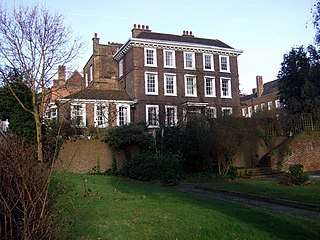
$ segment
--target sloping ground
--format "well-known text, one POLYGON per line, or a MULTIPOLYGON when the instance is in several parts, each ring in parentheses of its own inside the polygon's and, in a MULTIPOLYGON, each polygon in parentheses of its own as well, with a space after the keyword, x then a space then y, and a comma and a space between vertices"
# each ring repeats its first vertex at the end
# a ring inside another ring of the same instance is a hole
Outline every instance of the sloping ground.
POLYGON ((290 165, 298 164, 302 164, 304 166, 304 170, 309 172, 314 171, 320 171, 320 132, 315 131, 313 132, 302 132, 293 136, 289 138, 277 147, 272 150, 267 154, 260 160, 260 165, 269 166, 280 171, 287 171, 290 165))

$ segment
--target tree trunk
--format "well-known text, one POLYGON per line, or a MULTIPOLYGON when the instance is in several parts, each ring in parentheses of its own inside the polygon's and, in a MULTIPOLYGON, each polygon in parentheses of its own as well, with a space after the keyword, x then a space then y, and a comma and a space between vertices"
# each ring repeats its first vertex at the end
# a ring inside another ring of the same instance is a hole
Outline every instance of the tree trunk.
POLYGON ((42 131, 41 122, 39 114, 36 111, 36 114, 34 116, 36 124, 36 128, 37 142, 37 158, 39 162, 43 162, 43 146, 42 131))

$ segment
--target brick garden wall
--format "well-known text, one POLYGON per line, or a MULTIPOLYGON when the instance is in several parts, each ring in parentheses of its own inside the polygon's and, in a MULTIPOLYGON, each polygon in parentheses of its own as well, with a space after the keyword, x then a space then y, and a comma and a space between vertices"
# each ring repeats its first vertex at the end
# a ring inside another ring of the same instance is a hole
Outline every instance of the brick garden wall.
POLYGON ((292 137, 287 140, 277 148, 272 151, 271 155, 271 159, 272 167, 283 171, 287 171, 290 165, 297 164, 304 164, 304 171, 320 171, 320 132, 303 132, 299 134, 292 137))
MULTIPOLYGON (((69 140, 65 143, 63 145, 60 151, 58 159, 56 161, 55 167, 57 170, 64 171, 82 173, 86 173, 92 170, 92 169, 99 161, 101 172, 111 169, 112 165, 112 148, 107 144, 99 140, 95 139, 91 140, 83 139, 78 139, 76 140, 69 140)), ((116 160, 118 169, 121 167, 125 158, 123 151, 115 151, 116 160)), ((133 147, 132 152, 135 153, 139 151, 133 147)))

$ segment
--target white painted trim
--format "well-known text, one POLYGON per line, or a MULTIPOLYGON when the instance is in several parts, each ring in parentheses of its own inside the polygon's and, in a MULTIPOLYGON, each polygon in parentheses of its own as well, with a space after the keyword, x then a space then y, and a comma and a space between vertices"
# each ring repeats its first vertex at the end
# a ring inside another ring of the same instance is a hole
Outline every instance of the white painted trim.
POLYGON ((202 52, 222 55, 237 56, 244 52, 241 50, 229 48, 225 48, 207 45, 187 43, 181 42, 170 41, 160 40, 155 40, 135 38, 130 38, 126 43, 122 45, 120 49, 112 56, 118 61, 122 58, 125 53, 130 50, 133 46, 146 47, 153 47, 162 49, 166 49, 180 51, 190 51, 204 53, 202 52))
POLYGON ((209 53, 204 53, 202 54, 203 58, 203 69, 204 71, 208 71, 212 72, 215 71, 214 68, 214 58, 213 54, 209 53), (211 60, 211 68, 209 69, 205 69, 205 56, 210 56, 211 60))
POLYGON ((189 70, 195 70, 196 63, 195 62, 195 53, 193 52, 188 51, 183 53, 184 61, 184 69, 189 70), (187 61, 186 56, 187 54, 191 54, 192 58, 192 66, 190 67, 185 66, 187 65, 186 59, 187 61))
POLYGON ((176 74, 170 73, 164 73, 164 96, 177 96, 177 85, 176 74), (167 93, 166 80, 166 76, 173 76, 173 91, 175 92, 171 93, 167 93))
POLYGON ((148 128, 158 128, 159 126, 159 105, 146 105, 145 110, 146 117, 146 121, 147 125, 149 122, 148 109, 151 108, 156 108, 156 119, 157 117, 156 122, 158 124, 154 125, 148 125, 148 128))
POLYGON ((176 62, 175 51, 173 50, 163 49, 163 64, 164 68, 176 68, 176 62), (173 65, 172 66, 168 65, 166 65, 166 52, 171 52, 172 54, 172 59, 173 57, 172 61, 173 65))
POLYGON ((213 76, 204 76, 204 89, 205 97, 216 97, 216 90, 215 77, 213 76), (208 95, 206 91, 206 79, 208 79, 208 78, 212 79, 213 94, 212 95, 208 95))
POLYGON ((219 66, 220 72, 230 73, 230 61, 229 56, 225 55, 219 55, 219 66), (221 61, 222 63, 221 58, 223 58, 223 57, 227 58, 227 69, 225 70, 224 71, 221 67, 221 61))
POLYGON ((232 98, 232 89, 231 78, 223 77, 222 77, 220 79, 220 90, 221 98, 232 98), (222 87, 222 80, 228 80, 228 95, 224 96, 223 94, 222 87))
POLYGON ((152 47, 145 47, 144 50, 144 66, 151 67, 157 67, 157 49, 152 47), (148 50, 152 50, 153 52, 153 64, 148 64, 147 61, 147 52, 148 50))
POLYGON ((156 72, 145 72, 145 94, 148 95, 158 95, 158 73, 156 72), (154 75, 155 81, 155 92, 148 92, 148 85, 147 87, 148 83, 147 78, 148 75, 154 75))
POLYGON ((185 96, 188 97, 197 97, 197 82, 196 75, 192 75, 186 74, 185 76, 184 74, 184 78, 185 96), (189 94, 187 91, 187 79, 188 77, 192 77, 193 79, 193 90, 194 94, 189 94))
POLYGON ((177 117, 178 112, 177 110, 177 106, 169 105, 165 105, 165 126, 173 126, 177 125, 178 121, 178 115, 177 117), (173 125, 169 125, 167 120, 167 116, 168 108, 173 108, 174 110, 174 123, 173 125))

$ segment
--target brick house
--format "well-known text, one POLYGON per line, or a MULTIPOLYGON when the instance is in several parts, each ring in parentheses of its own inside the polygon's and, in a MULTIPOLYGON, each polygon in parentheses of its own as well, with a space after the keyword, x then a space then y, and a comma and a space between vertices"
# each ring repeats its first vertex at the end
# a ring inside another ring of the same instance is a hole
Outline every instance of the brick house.
POLYGON ((148 26, 134 24, 132 35, 125 44, 114 43, 100 44, 96 33, 93 39, 93 53, 84 67, 84 82, 86 87, 80 91, 60 99, 60 102, 69 102, 71 119, 78 118, 80 127, 92 125, 99 127, 104 127, 108 125, 119 125, 126 124, 132 121, 145 121, 150 128, 156 128, 162 126, 176 125, 183 122, 191 115, 198 113, 206 114, 211 117, 232 114, 240 117, 240 101, 238 68, 237 57, 243 52, 233 48, 219 40, 194 37, 191 31, 183 31, 183 35, 177 35, 152 32, 148 26))
POLYGON ((251 117, 255 113, 266 110, 270 111, 271 110, 278 110, 281 106, 278 94, 278 90, 277 86, 278 80, 276 80, 263 84, 263 80, 262 76, 256 76, 256 81, 257 87, 253 89, 252 94, 246 95, 240 97, 241 107, 242 116, 247 117, 251 117))

